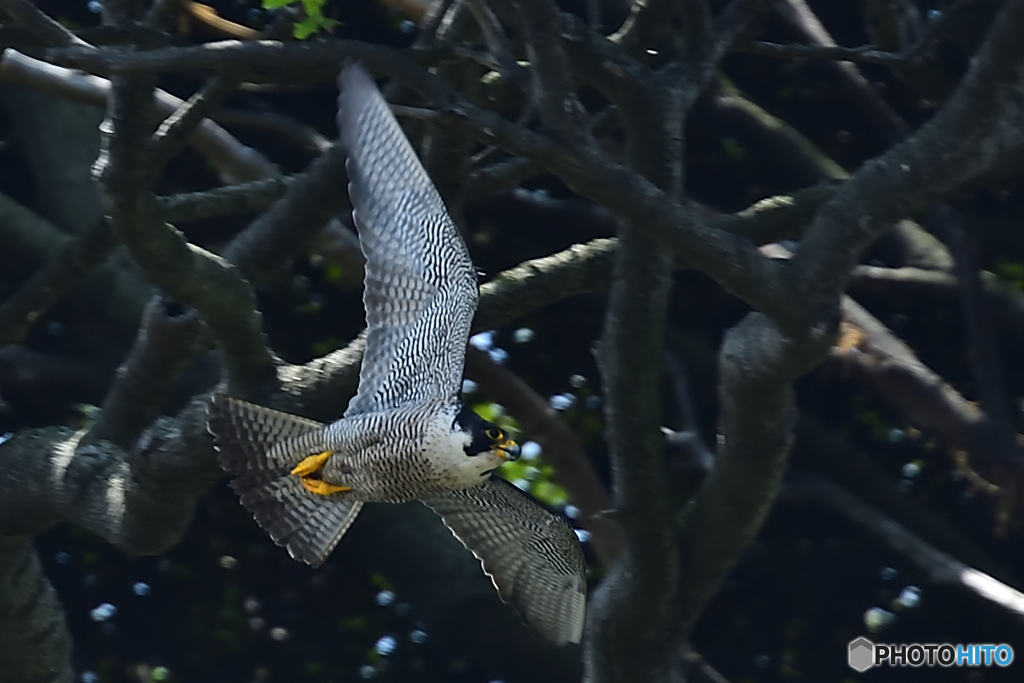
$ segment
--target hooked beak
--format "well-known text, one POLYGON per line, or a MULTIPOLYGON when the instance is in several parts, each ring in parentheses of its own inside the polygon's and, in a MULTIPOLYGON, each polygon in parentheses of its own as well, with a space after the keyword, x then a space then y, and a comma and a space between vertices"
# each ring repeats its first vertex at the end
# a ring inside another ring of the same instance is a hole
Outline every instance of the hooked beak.
POLYGON ((507 438, 503 441, 496 443, 492 449, 492 452, 507 462, 516 460, 520 457, 521 451, 521 447, 514 441, 507 438))

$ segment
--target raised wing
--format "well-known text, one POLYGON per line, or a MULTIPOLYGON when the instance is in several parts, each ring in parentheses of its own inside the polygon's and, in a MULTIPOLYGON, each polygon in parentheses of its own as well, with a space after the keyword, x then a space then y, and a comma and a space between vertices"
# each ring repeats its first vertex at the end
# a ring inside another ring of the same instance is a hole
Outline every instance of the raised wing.
POLYGON ((497 476, 478 486, 443 493, 422 501, 440 515, 453 534, 478 558, 504 601, 510 602, 540 635, 556 644, 579 643, 582 634, 585 612, 586 585, 584 556, 575 533, 564 520, 552 514, 531 497, 497 476))
POLYGON ((346 416, 390 408, 427 398, 455 396, 461 385, 465 350, 479 292, 475 272, 462 238, 450 218, 441 199, 369 74, 359 64, 345 67, 339 79, 338 121, 342 141, 348 152, 349 193, 354 207, 353 214, 366 260, 364 299, 367 322, 367 339, 358 392, 349 405, 346 416))

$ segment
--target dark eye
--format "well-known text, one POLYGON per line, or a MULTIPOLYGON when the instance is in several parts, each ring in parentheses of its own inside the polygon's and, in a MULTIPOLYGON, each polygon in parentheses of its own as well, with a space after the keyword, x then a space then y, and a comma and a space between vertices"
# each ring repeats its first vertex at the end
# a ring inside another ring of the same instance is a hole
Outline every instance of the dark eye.
POLYGON ((495 441, 499 440, 501 438, 502 434, 501 430, 494 427, 485 429, 485 435, 489 438, 495 441))

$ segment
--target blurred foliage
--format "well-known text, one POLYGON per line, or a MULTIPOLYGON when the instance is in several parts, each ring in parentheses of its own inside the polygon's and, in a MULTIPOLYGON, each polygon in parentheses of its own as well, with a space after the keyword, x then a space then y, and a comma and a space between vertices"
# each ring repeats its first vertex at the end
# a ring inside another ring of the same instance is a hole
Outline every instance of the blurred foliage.
POLYGON ((328 0, 261 0, 264 8, 273 9, 294 5, 301 5, 304 17, 294 24, 293 32, 295 37, 300 40, 305 39, 320 31, 327 31, 338 25, 339 21, 324 15, 324 6, 328 0))

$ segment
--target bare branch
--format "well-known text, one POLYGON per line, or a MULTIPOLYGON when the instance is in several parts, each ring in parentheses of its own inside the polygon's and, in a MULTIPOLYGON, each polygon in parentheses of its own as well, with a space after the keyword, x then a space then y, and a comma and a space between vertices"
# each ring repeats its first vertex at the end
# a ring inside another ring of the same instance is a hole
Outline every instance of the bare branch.
POLYGON ((236 265, 250 282, 258 283, 311 240, 316 234, 346 202, 345 190, 347 175, 345 171, 346 153, 337 143, 314 160, 307 171, 289 183, 286 193, 223 250, 224 258, 236 265))
POLYGON ((867 530, 921 569, 933 583, 959 586, 983 600, 989 601, 1024 620, 1024 593, 964 563, 921 539, 897 521, 889 517, 837 486, 812 475, 795 472, 787 476, 783 492, 788 499, 805 500, 835 511, 867 530))
POLYGON ((194 130, 202 124, 203 120, 227 98, 237 88, 237 81, 228 75, 219 75, 212 78, 186 102, 168 116, 164 120, 152 136, 151 159, 155 172, 162 167, 178 150, 183 145, 194 130))
POLYGON ((614 503, 629 543, 619 561, 611 569, 594 597, 588 621, 591 636, 585 655, 592 681, 613 681, 636 677, 637 671, 617 673, 612 661, 623 661, 627 651, 645 663, 640 677, 652 681, 674 679, 672 658, 667 658, 674 634, 668 626, 673 620, 670 606, 678 588, 679 564, 674 545, 674 510, 667 480, 661 431, 660 376, 665 309, 671 284, 672 259, 659 244, 632 228, 623 226, 598 358, 605 398, 606 435, 612 464, 614 503))
POLYGON ((510 123, 496 114, 459 102, 446 109, 482 141, 500 145, 512 152, 538 160, 579 194, 607 208, 648 235, 659 240, 680 257, 696 264, 729 291, 755 308, 783 320, 792 315, 792 299, 781 299, 782 270, 778 264, 762 257, 751 242, 708 225, 692 206, 674 202, 653 184, 634 172, 593 151, 572 156, 543 136, 510 123))
POLYGON ((339 65, 346 59, 359 60, 375 71, 386 73, 407 83, 416 82, 419 68, 416 63, 431 64, 454 57, 448 47, 428 47, 399 51, 385 46, 349 40, 286 42, 271 40, 242 41, 228 40, 183 47, 172 47, 133 52, 109 48, 86 49, 77 47, 53 48, 46 55, 56 63, 98 73, 155 73, 211 70, 229 72, 244 80, 258 82, 284 78, 293 83, 297 77, 306 82, 336 78, 339 65))
MULTIPOLYGON (((899 291, 907 294, 927 297, 941 306, 950 305, 954 302, 957 294, 958 279, 949 272, 913 267, 891 268, 861 265, 855 268, 850 290, 855 294, 859 292, 899 291)), ((1010 283, 987 271, 982 271, 980 275, 981 285, 1000 329, 999 334, 1017 344, 1024 344, 1024 294, 1010 283)))
POLYGON ((210 117, 221 124, 252 129, 281 136, 304 152, 312 154, 321 154, 331 147, 331 141, 314 128, 286 115, 272 111, 253 111, 237 109, 221 108, 210 117))
POLYGON ((464 192, 466 196, 477 200, 484 199, 508 189, 519 185, 530 178, 543 173, 543 167, 533 160, 517 157, 498 162, 478 169, 470 173, 465 182, 466 186, 464 192))
MULTIPOLYGON (((894 142, 906 136, 908 129, 906 124, 873 89, 854 64, 847 62, 836 62, 832 66, 839 76, 840 80, 854 96, 856 102, 870 119, 874 121, 889 142, 894 142)), ((809 39, 814 44, 823 46, 834 47, 836 43, 805 0, 786 0, 775 5, 778 13, 809 39)))
POLYGON ((72 645, 63 610, 55 591, 43 572, 31 536, 0 536, 0 634, 0 661, 4 666, 3 679, 23 683, 71 683, 75 675, 71 665, 72 645))
POLYGON ((297 176, 273 176, 265 179, 225 186, 203 191, 155 197, 156 209, 162 219, 169 222, 192 222, 221 215, 256 212, 266 208, 282 197, 297 176))
POLYGON ((0 458, 7 474, 0 482, 3 504, 0 508, 0 527, 6 535, 25 535, 38 533, 61 521, 72 521, 131 554, 159 554, 178 541, 191 519, 196 496, 222 476, 205 427, 205 397, 196 397, 178 418, 159 418, 129 452, 107 442, 81 443, 84 434, 61 426, 23 431, 0 447, 0 458))
POLYGON ((522 70, 515 58, 513 50, 496 15, 484 0, 468 0, 468 7, 480 28, 486 43, 499 72, 507 78, 515 79, 522 74, 522 70))
POLYGON ((972 61, 972 67, 951 99, 931 120, 907 140, 862 167, 824 208, 803 238, 791 264, 798 283, 791 298, 802 302, 804 320, 833 305, 849 280, 851 271, 865 248, 895 221, 903 217, 914 205, 955 187, 989 168, 1003 154, 1024 144, 1024 131, 1003 124, 1022 116, 1019 92, 1024 82, 1024 42, 1017 39, 1024 24, 1024 1, 1010 0, 990 29, 989 36, 972 61))
MULTIPOLYGON (((701 263, 703 269, 721 282, 727 289, 757 308, 784 319, 791 301, 779 299, 777 265, 761 257, 753 246, 744 240, 709 229, 691 209, 671 201, 659 190, 643 178, 589 150, 579 158, 569 155, 546 137, 510 123, 494 113, 458 101, 442 110, 484 142, 499 144, 516 153, 536 159, 558 175, 579 193, 606 206, 680 253, 701 263)), ((242 44, 228 41, 222 44, 211 43, 195 48, 183 48, 161 55, 159 50, 134 53, 104 53, 122 69, 191 68, 261 66, 289 57, 300 62, 324 58, 323 53, 267 41, 242 44)), ((435 102, 450 102, 456 97, 448 86, 392 51, 376 46, 365 46, 365 50, 344 42, 336 48, 340 53, 352 48, 370 64, 407 83, 435 102)))
POLYGON ((737 46, 738 51, 779 59, 798 60, 832 60, 889 65, 906 62, 906 57, 901 53, 896 53, 879 50, 869 45, 854 47, 846 47, 831 45, 780 44, 767 41, 754 40, 737 46))
POLYGON ((202 323, 195 312, 155 295, 145 309, 135 346, 118 371, 117 378, 106 395, 96 420, 82 442, 107 441, 128 450, 137 437, 159 416, 177 381, 191 364, 192 354, 184 352, 201 338, 202 323))
MULTIPOLYGON (((772 171, 786 170, 793 174, 792 182, 802 185, 812 182, 821 182, 829 179, 844 180, 849 178, 848 172, 791 125, 769 113, 749 99, 725 78, 720 78, 716 95, 709 103, 715 118, 740 136, 749 131, 753 139, 751 144, 744 135, 740 142, 745 146, 756 145, 761 155, 771 160, 772 171)), ((949 269, 953 263, 945 246, 936 238, 911 220, 901 220, 871 247, 876 254, 880 251, 893 254, 893 261, 938 269, 949 269)))
MULTIPOLYGON (((8 47, 0 59, 0 79, 36 89, 99 108, 106 108, 111 83, 105 79, 76 72, 28 57, 8 47)), ((230 183, 269 177, 277 173, 276 168, 252 148, 244 146, 222 128, 208 119, 204 119, 188 139, 189 144, 205 157, 230 183)), ((154 104, 161 114, 170 115, 183 105, 183 101, 159 89, 154 104)))
POLYGON ((985 443, 978 444, 978 450, 986 453, 985 457, 1013 469, 1023 463, 1017 436, 1009 410, 1009 400, 1005 390, 1003 364, 992 329, 992 323, 987 298, 983 295, 979 269, 978 246, 974 234, 969 236, 960 218, 954 215, 948 204, 931 207, 928 216, 932 229, 945 237, 955 258, 955 272, 958 278, 962 304, 970 349, 969 355, 978 398, 984 411, 984 424, 980 435, 985 443))
POLYGON ((263 341, 260 316, 255 311, 252 292, 237 271, 219 257, 191 244, 179 233, 156 219, 155 203, 149 189, 148 160, 150 133, 146 121, 153 94, 151 77, 118 76, 113 84, 107 118, 101 126, 104 146, 93 170, 103 188, 113 231, 130 250, 135 261, 151 281, 171 299, 196 308, 222 346, 229 380, 242 395, 273 372, 273 360, 263 341))
POLYGON ((548 257, 531 260, 498 274, 495 278, 481 287, 479 308, 474 323, 474 329, 486 329, 499 327, 542 307, 570 296, 602 289, 609 283, 611 266, 618 241, 613 239, 597 239, 585 244, 577 245, 548 257))
MULTIPOLYGON (((618 238, 603 238, 576 245, 553 255, 524 262, 515 267, 497 274, 493 279, 481 286, 478 311, 474 321, 474 330, 491 329, 506 325, 534 311, 566 298, 606 289, 610 281, 612 267, 618 247, 618 238)), ((815 204, 825 198, 814 191, 796 199, 787 197, 764 201, 740 214, 723 216, 715 223, 722 229, 740 233, 749 232, 766 241, 798 228, 800 217, 812 215, 815 204)), ((288 366, 288 377, 315 383, 319 390, 330 396, 348 396, 354 393, 366 336, 361 334, 344 348, 301 366, 288 366)), ((676 267, 686 267, 677 260, 676 267)))
POLYGON ((1018 488, 1021 476, 1020 453, 1015 430, 1010 426, 1011 442, 1001 450, 992 445, 991 425, 978 405, 965 399, 957 390, 923 364, 909 348, 878 321, 848 297, 843 297, 843 317, 856 327, 857 342, 849 348, 833 350, 832 355, 846 370, 854 370, 874 386, 884 400, 902 412, 909 423, 922 430, 941 435, 952 449, 957 468, 977 487, 996 498, 998 523, 1004 525, 1013 507, 1021 504, 1014 494, 1018 488))
POLYGON ((713 40, 707 49, 708 63, 717 66, 727 53, 733 50, 736 44, 755 29, 775 0, 732 0, 714 21, 713 40))
POLYGON ((21 342, 37 319, 41 316, 110 255, 117 244, 116 240, 106 219, 102 219, 77 236, 55 256, 33 274, 30 280, 0 306, 0 346, 21 342))
POLYGON ((552 0, 518 0, 516 4, 521 15, 530 59, 534 93, 544 124, 560 142, 576 147, 589 147, 593 143, 582 120, 583 108, 576 97, 572 74, 563 44, 562 33, 562 16, 552 0))
POLYGON ((690 507, 680 533, 682 575, 686 577, 679 594, 680 620, 689 631, 745 548, 760 529, 774 499, 789 455, 797 413, 791 382, 815 366, 828 350, 835 326, 826 321, 802 339, 786 338, 762 314, 752 313, 728 332, 719 355, 720 432, 726 437, 720 441, 712 469, 690 507))
MULTIPOLYGON (((653 46, 669 25, 669 20, 678 3, 673 0, 634 0, 630 7, 630 14, 619 30, 610 36, 611 40, 622 45, 629 54, 636 56, 644 50, 653 46)), ((706 3, 702 0, 687 4, 691 7, 704 5, 704 11, 707 12, 706 3)))
POLYGON ((90 44, 79 38, 58 22, 54 20, 41 10, 29 0, 1 0, 0 9, 31 31, 46 44, 56 46, 73 46, 85 48, 91 48, 90 44))

